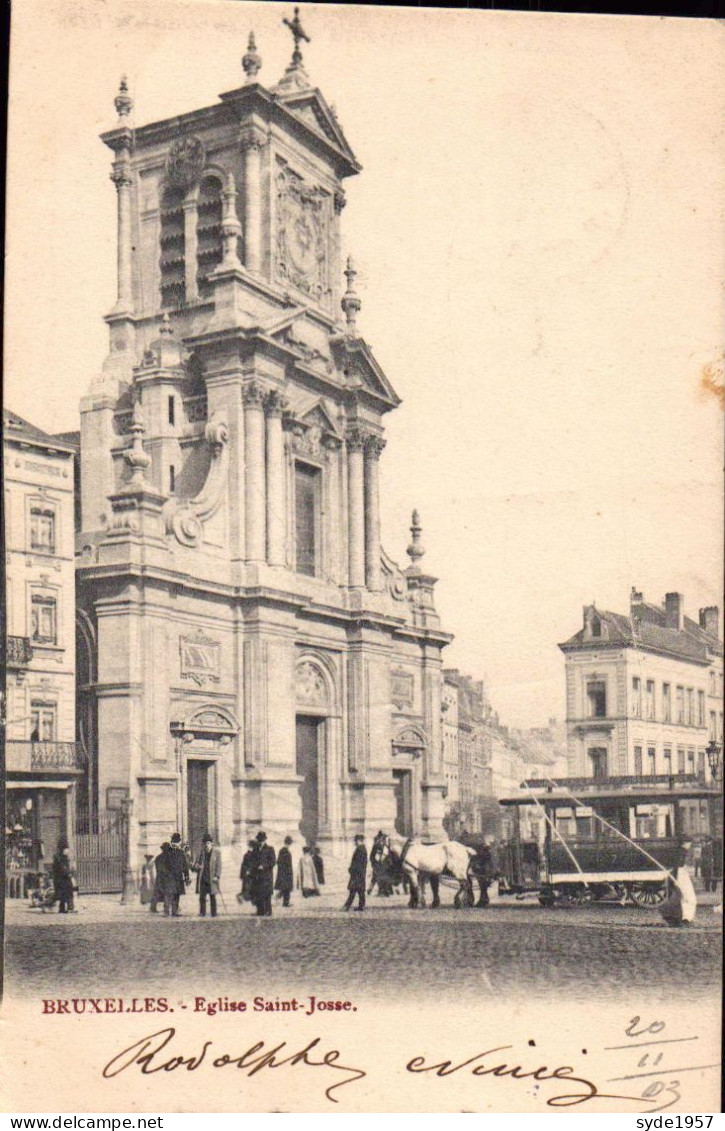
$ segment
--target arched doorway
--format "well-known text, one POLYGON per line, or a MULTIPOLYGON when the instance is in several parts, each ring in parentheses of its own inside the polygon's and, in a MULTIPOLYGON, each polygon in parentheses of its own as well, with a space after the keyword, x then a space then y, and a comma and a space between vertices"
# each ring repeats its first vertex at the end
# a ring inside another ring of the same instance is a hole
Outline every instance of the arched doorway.
POLYGON ((183 838, 187 842, 194 858, 200 853, 205 832, 211 833, 217 843, 225 843, 227 830, 222 827, 223 789, 222 761, 238 731, 238 724, 228 709, 215 707, 200 707, 184 719, 171 724, 179 761, 180 788, 178 797, 179 823, 183 838))
POLYGON ((296 772, 299 778, 299 831, 304 843, 312 845, 321 837, 327 837, 331 831, 332 812, 335 802, 336 776, 333 769, 332 732, 330 722, 334 701, 334 677, 320 657, 306 656, 298 662, 295 670, 296 732, 296 772))
POLYGON ((396 735, 392 743, 394 792, 396 808, 395 828, 400 836, 409 837, 415 835, 420 825, 420 806, 419 802, 420 782, 420 767, 427 744, 427 737, 420 727, 406 724, 396 735))

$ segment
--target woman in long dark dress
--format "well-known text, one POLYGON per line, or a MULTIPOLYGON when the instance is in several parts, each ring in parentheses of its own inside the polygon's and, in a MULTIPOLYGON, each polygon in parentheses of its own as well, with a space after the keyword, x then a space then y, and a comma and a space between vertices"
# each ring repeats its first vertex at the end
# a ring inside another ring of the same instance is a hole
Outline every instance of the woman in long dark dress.
POLYGON ((275 883, 275 889, 281 897, 283 907, 290 907, 290 898, 294 885, 293 864, 289 845, 293 843, 291 836, 287 836, 284 841, 284 845, 280 850, 277 857, 277 871, 275 883))
POLYGON ((254 874, 257 845, 255 841, 251 840, 248 843, 248 849, 242 859, 240 870, 240 877, 242 884, 240 895, 238 898, 243 902, 252 902, 252 878, 254 874))

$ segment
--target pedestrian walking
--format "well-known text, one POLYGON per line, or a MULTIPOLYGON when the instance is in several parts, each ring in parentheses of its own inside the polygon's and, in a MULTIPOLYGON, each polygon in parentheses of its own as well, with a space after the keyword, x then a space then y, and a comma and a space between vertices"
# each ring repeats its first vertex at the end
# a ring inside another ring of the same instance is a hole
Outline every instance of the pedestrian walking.
POLYGON ((52 875, 54 890, 54 897, 59 903, 59 913, 74 912, 74 874, 67 840, 61 838, 58 843, 57 850, 52 861, 52 875))
POLYGON ((703 887, 706 893, 713 890, 714 858, 712 839, 708 837, 702 844, 700 865, 703 887))
POLYGON ((385 841, 385 835, 381 829, 374 839, 370 855, 370 862, 372 870, 372 878, 367 892, 370 896, 377 885, 379 896, 389 896, 393 894, 393 886, 390 876, 390 869, 387 865, 388 853, 385 841))
POLYGON ((290 906, 290 899, 294 884, 293 862, 290 847, 293 842, 292 837, 288 836, 284 840, 284 844, 277 856, 277 873, 274 887, 282 901, 282 906, 286 908, 290 906))
POLYGON ((668 883, 668 897, 660 907, 660 912, 666 924, 672 927, 690 926, 695 919, 697 900, 693 884, 689 872, 685 866, 687 858, 687 849, 683 845, 678 853, 676 864, 672 877, 668 883))
POLYGON ((692 861, 694 878, 696 879, 700 876, 702 855, 702 841, 698 841, 693 844, 692 853, 692 861))
POLYGON ((354 910, 362 912, 365 908, 366 875, 367 869, 368 857, 363 834, 357 834, 354 839, 355 847, 349 868, 348 897, 344 905, 344 910, 349 911, 352 907, 356 894, 358 897, 358 907, 354 910))
MULTIPOLYGON (((154 862, 155 877, 154 884, 154 900, 163 904, 163 913, 165 917, 174 916, 174 907, 177 890, 177 885, 174 873, 174 850, 169 842, 164 842, 161 846, 161 851, 157 856, 154 862)), ((152 910, 156 911, 155 904, 152 910)))
POLYGON ((320 887, 325 885, 324 859, 320 849, 316 844, 312 850, 312 856, 316 872, 318 884, 320 887))
POLYGON ((144 854, 145 863, 141 867, 140 901, 142 905, 150 904, 153 898, 154 886, 154 877, 153 854, 144 854))
POLYGON ((276 855, 274 849, 266 843, 267 839, 265 832, 259 831, 255 838, 257 843, 252 880, 252 900, 256 907, 256 913, 259 917, 272 915, 273 874, 276 861, 276 855))
POLYGON ((302 852, 299 862, 298 871, 298 884, 302 892, 303 897, 307 898, 320 895, 318 878, 311 846, 304 846, 302 852))
POLYGON ((254 840, 250 840, 246 851, 241 862, 240 871, 241 889, 237 897, 239 902, 252 902, 252 883, 255 866, 255 861, 257 850, 257 845, 254 840))
POLYGON ((185 893, 186 887, 190 882, 190 873, 187 855, 182 845, 180 833, 176 832, 172 835, 170 845, 173 854, 169 861, 175 887, 173 913, 176 918, 181 914, 180 909, 180 899, 185 893))
POLYGON ((220 895, 221 855, 219 848, 214 846, 212 837, 209 833, 205 833, 203 839, 203 846, 193 867, 196 874, 196 892, 199 897, 199 917, 206 917, 207 896, 209 900, 211 917, 217 917, 217 896, 220 895))
POLYGON ((721 837, 714 837, 711 843, 713 862, 713 866, 710 890, 715 893, 718 889, 718 883, 722 882, 723 870, 723 843, 721 837))

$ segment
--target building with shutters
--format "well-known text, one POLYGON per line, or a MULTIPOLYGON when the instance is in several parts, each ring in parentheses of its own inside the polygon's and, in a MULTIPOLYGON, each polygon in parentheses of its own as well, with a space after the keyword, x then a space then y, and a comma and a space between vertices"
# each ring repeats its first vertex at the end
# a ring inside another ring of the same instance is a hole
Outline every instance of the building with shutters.
POLYGON ((73 837, 79 780, 85 780, 83 748, 76 743, 75 688, 74 471, 74 444, 64 437, 50 436, 13 412, 3 410, 4 508, 6 565, 4 661, 5 665, 6 872, 9 895, 23 895, 30 875, 51 860, 60 837, 73 837))
POLYGON ((97 814, 125 792, 131 804, 130 849, 134 867, 178 826, 194 849, 209 829, 227 852, 264 828, 275 843, 286 833, 336 852, 358 832, 371 836, 380 826, 432 837, 442 835, 445 783, 441 747, 441 653, 448 641, 434 606, 434 579, 423 570, 419 515, 413 513, 408 567, 400 569, 381 546, 378 471, 385 444, 384 420, 400 401, 357 326, 360 305, 353 262, 342 257, 341 226, 345 180, 361 171, 341 125, 303 66, 297 17, 293 59, 279 82, 265 86, 253 36, 243 60, 244 82, 202 109, 163 121, 133 125, 133 103, 124 80, 116 98, 117 125, 101 137, 112 153, 111 177, 117 193, 118 298, 108 316, 110 353, 81 404, 81 513, 78 539, 79 667, 84 671, 78 709, 92 758, 90 808, 97 814))
MULTIPOLYGON (((647 602, 642 593, 632 589, 628 614, 619 614, 589 606, 584 607, 582 628, 560 647, 566 658, 568 777, 602 782, 612 779, 698 780, 704 784, 712 784, 706 749, 711 740, 722 746, 723 724, 723 650, 716 607, 700 609, 697 622, 685 615, 683 595, 669 592, 661 605, 647 602)), ((694 834, 708 831, 708 800, 681 801, 683 833, 694 834)), ((665 812, 648 812, 645 805, 638 816, 651 827, 650 834, 665 836, 665 812)))

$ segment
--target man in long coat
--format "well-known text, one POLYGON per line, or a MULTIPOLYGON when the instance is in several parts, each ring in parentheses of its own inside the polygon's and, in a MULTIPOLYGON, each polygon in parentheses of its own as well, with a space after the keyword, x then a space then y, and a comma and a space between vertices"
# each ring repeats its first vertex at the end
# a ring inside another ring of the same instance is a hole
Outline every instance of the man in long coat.
POLYGON ((256 836, 258 848, 254 865, 254 871, 252 881, 252 900, 255 904, 257 916, 272 916, 273 873, 276 861, 276 855, 274 849, 266 843, 266 833, 259 831, 256 836))
POLYGON ((290 898, 294 885, 294 878, 292 857, 289 846, 293 843, 291 836, 287 836, 284 841, 284 845, 280 850, 277 856, 277 874, 274 886, 276 891, 281 895, 283 907, 290 907, 290 898))
POLYGON ((187 858, 181 843, 181 833, 175 832, 171 838, 171 846, 172 852, 169 861, 169 871, 175 887, 173 906, 173 915, 177 918, 180 914, 179 900, 185 893, 186 887, 190 882, 190 873, 187 858))
POLYGON ((173 915, 174 904, 177 891, 177 884, 172 872, 172 868, 174 852, 169 842, 164 842, 161 846, 161 851, 155 861, 154 901, 163 903, 164 913, 167 917, 173 915))
POLYGON ((213 846, 213 837, 207 832, 203 838, 203 847, 194 865, 194 870, 197 874, 196 883, 196 892, 199 896, 199 915, 205 918, 207 897, 209 898, 211 917, 217 917, 217 897, 220 893, 221 855, 219 848, 213 846))
POLYGON ((52 876, 54 888, 54 895, 59 904, 59 913, 74 912, 74 892, 73 871, 68 844, 67 840, 61 839, 52 862, 52 876))
POLYGON ((365 908, 365 896, 368 855, 364 843, 364 837, 359 833, 355 837, 355 848, 349 869, 348 897, 343 910, 350 911, 356 894, 358 897, 358 907, 354 910, 362 912, 365 908))

